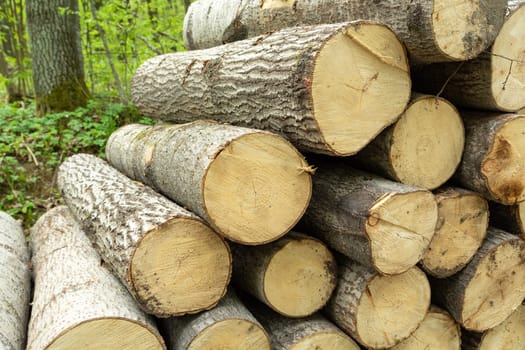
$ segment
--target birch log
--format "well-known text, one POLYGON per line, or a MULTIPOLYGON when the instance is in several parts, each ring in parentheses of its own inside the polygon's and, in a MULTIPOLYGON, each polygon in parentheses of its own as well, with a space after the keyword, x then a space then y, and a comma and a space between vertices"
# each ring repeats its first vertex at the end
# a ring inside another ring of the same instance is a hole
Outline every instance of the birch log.
POLYGON ((421 266, 428 274, 440 278, 448 277, 463 269, 472 258, 483 242, 488 227, 489 215, 488 202, 475 192, 457 188, 449 187, 438 190, 435 196, 438 204, 438 220, 435 233, 421 261, 421 266))
POLYGON ((203 218, 217 231, 229 239, 242 244, 263 244, 278 238, 290 230, 304 213, 311 197, 311 181, 310 170, 302 155, 282 137, 267 132, 203 121, 180 125, 158 125, 153 127, 136 124, 126 125, 112 134, 106 146, 106 153, 109 163, 128 176, 149 185, 203 218))
POLYGON ((493 202, 490 202, 490 224, 495 227, 497 227, 511 233, 519 235, 525 239, 525 202, 521 202, 513 205, 504 205, 493 202))
POLYGON ((28 350, 40 350, 81 349, 85 350, 106 349, 119 350, 130 349, 157 350, 165 349, 164 343, 153 321, 140 310, 131 296, 125 288, 102 264, 99 256, 86 236, 77 223, 67 207, 61 206, 49 211, 40 218, 31 230, 31 242, 33 250, 33 262, 35 281, 35 292, 28 336, 28 350))
POLYGON ((424 273, 415 266, 403 273, 391 276, 381 275, 373 270, 343 257, 339 262, 339 281, 333 296, 325 309, 329 317, 347 333, 367 348, 380 349, 394 346, 414 332, 425 317, 430 304, 430 286, 424 273))
POLYGON ((386 127, 394 122, 403 111, 410 96, 410 80, 406 55, 400 42, 392 31, 383 25, 365 22, 353 22, 305 27, 296 27, 205 50, 162 55, 148 60, 137 69, 131 82, 132 101, 143 114, 167 121, 186 122, 201 119, 214 119, 225 123, 267 130, 283 134, 300 150, 337 155, 352 155, 363 147, 386 127))
POLYGON ((0 212, 0 348, 8 350, 25 350, 27 321, 29 313, 29 306, 31 290, 31 280, 29 262, 29 252, 21 225, 5 212, 0 212))
POLYGON ((291 232, 279 240, 270 244, 254 247, 232 245, 233 261, 233 280, 235 284, 269 306, 274 310, 288 317, 302 317, 312 314, 324 306, 330 297, 337 283, 337 273, 335 259, 325 245, 318 240, 295 232, 291 232))
POLYGON ((524 1, 509 1, 509 13, 491 48, 474 59, 466 62, 437 64, 422 66, 412 71, 416 90, 433 94, 440 93, 456 105, 463 107, 514 112, 525 107, 525 35, 525 6, 521 6, 524 1))
POLYGON ((390 181, 383 178, 353 169, 344 162, 325 159, 315 159, 314 163, 319 166, 313 179, 313 195, 308 209, 300 222, 299 228, 323 241, 333 249, 351 258, 384 274, 396 274, 408 270, 422 258, 434 234, 438 213, 436 200, 431 192, 423 189, 390 181))
POLYGON ((462 270, 456 274, 446 279, 432 279, 432 292, 437 301, 465 328, 472 331, 481 332, 496 326, 505 320, 522 302, 525 297, 525 242, 518 237, 504 231, 489 227, 485 241, 469 264, 462 270))
POLYGON ((333 23, 359 19, 371 20, 388 24, 404 42, 413 60, 420 63, 467 60, 475 57, 492 43, 503 22, 506 0, 491 1, 479 0, 466 2, 458 0, 426 0, 415 3, 407 0, 397 1, 316 0, 198 0, 191 5, 185 17, 183 31, 186 48, 191 50, 210 47, 297 25, 333 23))
POLYGON ((482 112, 463 112, 463 116, 466 129, 466 140, 463 158, 454 176, 455 181, 463 187, 470 189, 483 195, 488 199, 507 205, 511 205, 525 200, 525 146, 525 115, 509 114, 494 114, 482 112))
POLYGON ((163 197, 144 185, 134 182, 95 156, 80 154, 68 158, 60 167, 58 173, 58 185, 65 201, 90 237, 101 256, 146 312, 162 317, 198 312, 213 307, 226 292, 231 270, 231 258, 228 246, 223 239, 193 214, 163 197))

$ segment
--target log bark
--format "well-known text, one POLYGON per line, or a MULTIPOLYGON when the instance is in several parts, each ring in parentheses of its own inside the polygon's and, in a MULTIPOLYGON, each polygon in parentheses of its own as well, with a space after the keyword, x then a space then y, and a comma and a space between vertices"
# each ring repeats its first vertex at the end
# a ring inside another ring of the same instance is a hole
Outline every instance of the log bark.
POLYGON ((461 350, 461 332, 460 327, 450 315, 446 311, 432 305, 425 318, 415 332, 406 339, 397 345, 391 348, 391 350, 444 350, 461 350))
POLYGON ((200 314, 169 318, 164 321, 167 336, 170 344, 169 349, 174 350, 252 349, 270 350, 270 340, 265 330, 238 298, 233 291, 229 291, 216 307, 200 314))
POLYGON ((410 80, 405 52, 395 34, 385 26, 366 22, 352 22, 285 29, 281 31, 205 50, 161 55, 146 61, 136 71, 131 83, 132 100, 143 114, 168 121, 185 122, 201 119, 214 119, 225 123, 267 130, 283 134, 300 150, 337 155, 350 155, 357 152, 386 127, 394 122, 405 108, 410 95, 410 80))
POLYGON ((467 332, 463 332, 462 337, 464 350, 496 350, 523 349, 525 346, 525 341, 522 336, 525 332, 525 305, 520 305, 505 321, 493 328, 483 333, 467 332))
POLYGON ((456 63, 440 63, 420 67, 413 71, 414 86, 416 90, 432 94, 440 94, 458 106, 473 108, 514 112, 525 107, 525 39, 522 34, 525 30, 525 6, 520 6, 524 1, 510 1, 508 15, 491 48, 474 59, 466 62, 456 63))
POLYGON ((368 145, 356 155, 355 159, 362 167, 386 177, 399 182, 429 189, 434 189, 445 183, 454 173, 462 157, 465 136, 462 119, 454 106, 444 99, 433 96, 416 94, 412 99, 407 108, 396 123, 386 129, 368 145))
POLYGON ((511 233, 519 235, 523 238, 525 238, 525 202, 521 202, 513 205, 504 205, 493 202, 490 202, 490 225, 504 230, 511 233))
POLYGON ((158 194, 151 189, 128 178, 95 156, 80 154, 68 158, 59 168, 57 182, 65 201, 92 240, 100 255, 136 299, 139 304, 146 312, 162 317, 198 312, 213 307, 225 293, 231 270, 231 257, 226 242, 195 215, 158 194))
POLYGON ((319 166, 313 179, 313 193, 311 202, 299 225, 299 229, 320 239, 333 249, 351 258, 384 274, 396 274, 408 270, 422 258, 434 234, 438 213, 436 201, 432 193, 423 189, 390 181, 380 177, 351 168, 346 162, 323 159, 315 159, 314 164, 319 166))
POLYGON ((424 273, 416 267, 414 267, 403 273, 391 276, 383 276, 373 270, 343 257, 339 262, 339 281, 333 296, 325 309, 326 313, 335 323, 356 340, 367 348, 377 349, 391 347, 408 337, 419 325, 423 320, 430 305, 430 286, 424 273))
POLYGON ((31 280, 29 262, 29 252, 21 225, 5 212, 0 212, 0 324, 0 348, 8 350, 21 350, 25 349, 26 341, 26 330, 29 313, 29 306, 31 291, 31 280))
POLYGON ((124 286, 101 263, 100 257, 66 206, 60 206, 49 211, 40 218, 31 230, 32 259, 35 279, 35 291, 28 335, 28 350, 79 349, 93 350, 102 348, 111 349, 165 349, 164 343, 156 328, 153 319, 142 312, 124 286))
POLYGON ((446 279, 431 279, 433 296, 465 329, 481 332, 496 326, 505 320, 521 303, 525 296, 525 289, 521 287, 525 284, 525 242, 516 236, 501 230, 489 227, 485 241, 469 264, 462 270, 456 274, 446 279))
POLYGON ((183 30, 186 49, 200 49, 215 46, 296 25, 310 25, 324 23, 334 23, 360 19, 377 21, 389 25, 404 42, 414 62, 425 63, 445 61, 457 61, 471 59, 491 45, 503 22, 506 0, 491 1, 481 0, 466 3, 461 1, 420 1, 416 4, 410 1, 396 1, 316 0, 224 0, 219 2, 211 0, 198 0, 191 5, 185 17, 183 30))
POLYGON ((310 170, 302 155, 283 138, 267 132, 203 121, 180 125, 164 125, 150 126, 131 124, 123 127, 112 134, 106 146, 106 153, 109 163, 128 176, 152 187, 202 217, 218 232, 229 239, 242 244, 262 244, 278 239, 294 226, 306 210, 311 194, 311 181, 310 170))
POLYGON ((463 112, 466 131, 466 139, 464 152, 462 160, 454 176, 454 180, 462 187, 478 192, 488 199, 507 205, 511 205, 525 200, 525 158, 521 156, 525 153, 525 140, 522 135, 525 131, 525 115, 507 114, 495 114, 483 112, 463 112))
POLYGON ((326 246, 316 239, 294 232, 292 232, 279 240, 270 244, 254 247, 250 247, 232 244, 233 264, 233 281, 238 286, 278 312, 289 317, 302 317, 312 314, 324 306, 329 299, 337 283, 337 272, 335 259, 326 246))
POLYGON ((463 269, 472 258, 483 242, 486 235, 489 218, 488 202, 477 193, 458 188, 448 187, 438 190, 435 196, 438 204, 438 222, 435 233, 421 262, 421 267, 429 274, 438 278, 448 277, 463 269))

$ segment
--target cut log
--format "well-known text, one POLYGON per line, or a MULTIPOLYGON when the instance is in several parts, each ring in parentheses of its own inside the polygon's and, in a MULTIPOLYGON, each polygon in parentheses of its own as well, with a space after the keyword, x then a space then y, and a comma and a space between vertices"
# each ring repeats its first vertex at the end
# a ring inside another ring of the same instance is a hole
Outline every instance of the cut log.
POLYGON ((446 311, 432 305, 425 318, 414 333, 397 345, 391 348, 391 350, 461 350, 461 333, 459 325, 455 321, 446 311))
POLYGON ((131 124, 123 127, 112 134, 106 146, 106 153, 109 163, 128 176, 149 185, 203 218, 215 229, 229 239, 242 244, 263 244, 277 239, 290 230, 297 222, 305 211, 311 196, 311 172, 304 158, 294 147, 281 137, 267 132, 203 121, 180 125, 164 125, 150 126, 131 124))
POLYGON ((415 90, 433 94, 440 93, 456 105, 463 107, 514 112, 525 107, 525 35, 525 6, 515 6, 525 1, 510 1, 512 9, 506 19, 490 50, 482 53, 477 58, 467 62, 435 64, 420 67, 413 72, 415 90))
POLYGON ((300 229, 320 239, 333 249, 351 258, 384 274, 396 274, 407 270, 416 264, 423 256, 434 234, 438 213, 436 200, 431 192, 423 189, 390 181, 380 177, 353 169, 345 163, 326 159, 317 159, 313 162, 319 166, 313 179, 313 193, 311 202, 299 225, 300 229))
POLYGON ((464 152, 462 160, 454 176, 455 181, 465 188, 470 189, 483 195, 488 199, 507 205, 511 205, 525 200, 525 145, 525 115, 507 114, 495 114, 480 112, 463 112, 466 132, 466 139, 464 152))
POLYGON ((29 253, 24 233, 20 224, 5 212, 0 212, 0 348, 8 350, 21 350, 25 349, 26 339, 26 331, 29 312, 29 306, 31 290, 31 279, 29 263, 29 253))
POLYGON ((438 205, 438 222, 434 236, 421 262, 422 268, 429 274, 438 278, 448 277, 463 269, 472 258, 483 242, 487 231, 489 216, 488 202, 476 193, 462 189, 449 187, 440 190, 435 194, 438 205))
POLYGON ((405 43, 413 61, 423 63, 446 61, 455 61, 471 59, 491 45, 503 22, 505 12, 506 0, 489 1, 481 0, 465 2, 458 0, 432 0, 413 2, 407 0, 397 1, 319 0, 315 1, 307 0, 198 0, 191 5, 185 17, 183 30, 186 49, 200 49, 220 45, 224 43, 243 39, 287 27, 298 25, 342 22, 359 19, 372 20, 389 25, 405 43))
POLYGON ((383 276, 373 270, 341 256, 339 263, 339 281, 333 296, 325 309, 329 317, 342 329, 367 348, 377 349, 391 347, 408 337, 419 325, 424 319, 430 304, 430 286, 424 273, 416 267, 414 267, 403 273, 391 276, 383 276))
POLYGON ((463 342, 463 350, 500 350, 521 349, 525 349, 525 341, 524 337, 525 331, 525 305, 520 305, 507 319, 497 326, 483 333, 467 332, 463 332, 462 336, 463 342))
POLYGON ((456 274, 446 279, 431 279, 433 297, 465 328, 472 331, 481 332, 494 327, 505 320, 521 303, 525 296, 525 242, 516 236, 501 230, 489 227, 485 241, 469 264, 462 270, 456 274))
POLYGON ((196 315, 191 315, 166 319, 164 322, 170 350, 206 350, 229 349, 245 349, 270 350, 270 340, 264 329, 233 292, 229 291, 216 307, 196 315))
POLYGON ((231 257, 226 242, 195 215, 156 193, 150 188, 131 180, 97 157, 85 154, 79 154, 68 158, 59 168, 57 182, 64 199, 93 242, 100 255, 131 293, 146 312, 162 317, 198 312, 215 306, 226 291, 231 271, 231 257))
POLYGON ((362 167, 396 181, 429 189, 435 189, 447 181, 454 173, 462 157, 465 137, 463 123, 459 114, 455 107, 446 100, 428 95, 415 95, 400 119, 396 123, 385 130, 366 147, 356 155, 356 159, 362 167))
POLYGON ((525 238, 525 201, 514 205, 504 205, 490 201, 490 225, 504 230, 511 233, 519 235, 523 238, 525 238))
POLYGON ((155 326, 154 321, 143 313, 123 285, 102 264, 99 256, 67 207, 61 206, 49 211, 40 218, 31 230, 32 259, 35 281, 35 291, 28 335, 28 350, 42 350, 81 349, 90 350, 103 349, 128 350, 135 349, 165 349, 164 343, 155 326))
POLYGON ((354 22, 290 28, 278 32, 205 50, 162 55, 148 60, 138 68, 131 82, 132 101, 143 114, 167 121, 186 122, 202 119, 214 119, 225 123, 267 130, 282 134, 301 150, 336 155, 350 155, 356 153, 385 128, 396 120, 405 108, 410 96, 410 80, 406 55, 400 42, 392 31, 383 25, 364 22, 354 22))
POLYGON ((276 311, 288 317, 302 317, 312 314, 324 306, 329 299, 337 283, 337 271, 334 257, 324 244, 317 240, 298 233, 292 232, 279 240, 270 244, 254 247, 250 247, 232 244, 233 262, 233 280, 235 284, 269 306, 276 311))

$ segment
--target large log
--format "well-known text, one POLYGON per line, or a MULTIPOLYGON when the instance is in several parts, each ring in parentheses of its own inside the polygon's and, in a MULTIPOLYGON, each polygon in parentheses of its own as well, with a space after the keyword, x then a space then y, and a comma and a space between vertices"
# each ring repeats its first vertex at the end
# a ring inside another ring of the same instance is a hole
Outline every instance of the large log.
POLYGON ((31 279, 29 261, 29 250, 26 243, 26 238, 20 224, 5 212, 0 212, 0 348, 8 350, 21 350, 25 349, 26 339, 26 330, 29 313, 29 306, 31 291, 31 279))
POLYGON ((525 241, 516 236, 501 230, 489 227, 485 241, 469 264, 462 270, 456 274, 446 279, 431 279, 433 297, 465 328, 472 331, 481 332, 494 327, 505 320, 521 303, 525 296, 525 263, 525 241))
POLYGON ((483 195, 488 199, 507 205, 511 205, 525 200, 525 157, 521 156, 525 153, 525 115, 509 114, 496 114, 472 111, 463 113, 466 133, 466 139, 464 152, 462 160, 454 176, 454 180, 463 187, 470 189, 483 195))
POLYGON ((202 350, 225 349, 245 349, 270 350, 270 339, 262 326, 246 308, 237 297, 233 291, 229 291, 216 307, 212 309, 199 314, 168 318, 164 322, 170 350, 202 350))
POLYGON ((61 206, 49 211, 40 218, 31 230, 32 259, 35 281, 35 290, 28 336, 28 350, 82 349, 86 350, 107 349, 122 350, 141 349, 146 350, 165 349, 164 343, 156 328, 154 321, 142 312, 124 286, 104 267, 99 256, 67 207, 61 206))
POLYGON ((132 101, 143 114, 168 121, 185 122, 201 119, 214 119, 225 123, 267 130, 282 134, 301 150, 336 155, 350 155, 356 153, 385 128, 396 120, 404 109, 410 96, 410 80, 406 56, 403 47, 392 31, 383 25, 365 22, 353 22, 304 27, 297 27, 205 50, 162 55, 148 60, 137 69, 131 82, 132 101))
POLYGON ((195 215, 156 193, 150 188, 131 180, 97 157, 85 154, 80 154, 67 158, 59 168, 57 182, 64 199, 91 239, 102 257, 146 312, 162 317, 197 312, 215 306, 226 291, 231 271, 231 256, 226 242, 195 215))
POLYGON ((525 38, 523 34, 525 30, 525 6, 518 7, 525 1, 509 1, 509 13, 491 48, 474 59, 466 62, 434 64, 420 67, 413 71, 414 85, 417 91, 435 94, 440 93, 456 105, 462 107, 505 111, 514 112, 525 107, 525 38))
POLYGON ((508 232, 519 235, 523 238, 525 238, 525 202, 521 202, 513 205, 504 205, 494 202, 490 202, 490 225, 496 227, 500 228, 508 232))
POLYGON ((279 240, 263 246, 251 247, 232 244, 233 264, 233 280, 235 284, 269 306, 276 311, 288 317, 302 317, 312 314, 324 306, 329 299, 337 283, 337 271, 335 259, 325 245, 316 239, 298 233, 292 232, 279 240))
POLYGON ((185 17, 183 30, 186 49, 200 49, 220 45, 224 43, 243 39, 287 27, 298 25, 342 22, 359 19, 372 20, 389 25, 405 43, 413 61, 423 63, 446 61, 455 61, 471 59, 491 45, 503 22, 506 0, 498 0, 494 1, 480 0, 466 2, 459 0, 428 0, 415 3, 407 0, 396 1, 314 0, 198 0, 191 5, 185 17))
POLYGON ((475 192, 457 188, 449 187, 441 189, 435 194, 438 205, 438 220, 435 233, 421 261, 421 266, 428 274, 440 278, 444 278, 452 275, 464 268, 466 264, 470 261, 483 242, 486 235, 489 218, 489 211, 487 201, 475 192))
POLYGON ((399 182, 429 189, 435 189, 447 181, 454 173, 461 159, 463 151, 465 138, 462 119, 454 106, 444 99, 427 95, 414 95, 407 108, 396 123, 385 130, 367 146, 357 154, 355 158, 362 167, 399 182))
POLYGON ((299 225, 303 231, 319 238, 333 249, 365 265, 373 268, 384 274, 395 274, 403 272, 415 265, 423 256, 434 234, 438 213, 436 200, 431 192, 423 189, 390 181, 380 177, 353 169, 344 162, 325 159, 315 159, 314 163, 319 166, 313 179, 313 195, 309 206, 299 225))
POLYGON ((373 270, 341 256, 339 263, 339 281, 333 296, 325 309, 329 317, 342 329, 367 348, 377 349, 391 347, 408 337, 419 325, 423 321, 430 305, 430 286, 424 273, 416 267, 398 275, 388 276, 381 275, 373 270))
POLYGON ((311 195, 311 179, 309 167, 303 157, 294 147, 281 137, 267 132, 204 121, 180 125, 161 124, 153 127, 136 124, 128 124, 112 134, 106 146, 106 153, 109 163, 128 176, 149 185, 203 218, 215 229, 229 239, 242 244, 263 244, 278 238, 290 230, 305 212, 311 195))

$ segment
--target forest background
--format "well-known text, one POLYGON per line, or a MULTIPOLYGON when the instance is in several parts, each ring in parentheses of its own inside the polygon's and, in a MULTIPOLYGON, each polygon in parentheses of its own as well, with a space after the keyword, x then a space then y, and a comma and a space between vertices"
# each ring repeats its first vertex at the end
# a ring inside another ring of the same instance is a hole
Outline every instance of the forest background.
POLYGON ((129 82, 135 69, 148 58, 165 53, 185 50, 182 35, 183 18, 192 0, 0 0, 0 209, 23 221, 24 228, 28 228, 48 209, 60 203, 60 194, 56 187, 56 171, 59 164, 69 155, 83 152, 104 156, 104 146, 110 134, 120 126, 131 122, 152 123, 150 119, 139 114, 129 101, 129 82))

